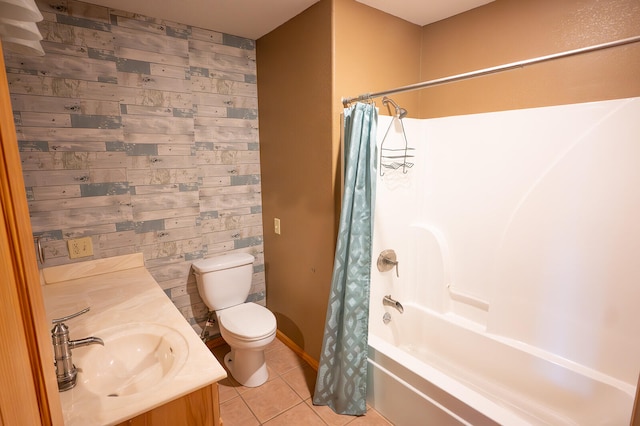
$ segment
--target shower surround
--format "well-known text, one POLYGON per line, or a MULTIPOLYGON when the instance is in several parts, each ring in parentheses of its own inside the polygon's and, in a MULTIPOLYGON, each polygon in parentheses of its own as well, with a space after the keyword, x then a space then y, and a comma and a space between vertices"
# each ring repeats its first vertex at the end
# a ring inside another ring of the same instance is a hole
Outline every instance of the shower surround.
MULTIPOLYGON (((396 424, 417 424, 427 414, 445 424, 625 424, 630 417, 640 364, 640 316, 638 312, 640 265, 636 260, 640 250, 640 189, 640 98, 423 120, 403 119, 411 154, 412 168, 379 171, 376 199, 370 319, 369 403, 396 424), (397 252, 399 278, 394 270, 381 273, 375 268, 377 257, 386 248, 397 252), (382 304, 386 294, 404 305, 404 314, 382 304), (392 321, 382 321, 386 312, 392 321)), ((384 148, 402 148, 401 128, 394 122, 384 148)), ((392 119, 380 116, 378 145, 392 119)))

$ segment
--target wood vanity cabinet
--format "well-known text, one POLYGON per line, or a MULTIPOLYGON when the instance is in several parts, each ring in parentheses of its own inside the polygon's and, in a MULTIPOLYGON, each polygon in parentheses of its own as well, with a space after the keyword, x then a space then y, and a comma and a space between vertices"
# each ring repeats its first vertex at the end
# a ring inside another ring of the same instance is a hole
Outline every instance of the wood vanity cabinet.
POLYGON ((217 382, 156 408, 117 425, 118 426, 221 426, 219 405, 218 388, 217 382))

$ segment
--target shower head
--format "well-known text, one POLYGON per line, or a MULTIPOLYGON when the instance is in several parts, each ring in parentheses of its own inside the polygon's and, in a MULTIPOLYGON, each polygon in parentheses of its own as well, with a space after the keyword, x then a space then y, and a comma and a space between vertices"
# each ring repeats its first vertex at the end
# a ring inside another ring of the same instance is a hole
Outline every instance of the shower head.
POLYGON ((401 107, 391 99, 385 96, 382 100, 383 105, 387 106, 389 108, 388 103, 392 104, 395 110, 395 116, 400 119, 404 118, 407 114, 408 113, 406 109, 401 107))

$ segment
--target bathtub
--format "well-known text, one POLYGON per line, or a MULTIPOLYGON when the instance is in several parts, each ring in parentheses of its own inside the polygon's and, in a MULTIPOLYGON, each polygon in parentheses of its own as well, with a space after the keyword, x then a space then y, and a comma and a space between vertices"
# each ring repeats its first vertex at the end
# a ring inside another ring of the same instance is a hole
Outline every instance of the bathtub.
POLYGON ((380 317, 369 324, 368 388, 367 403, 396 425, 581 425, 629 425, 635 392, 634 386, 540 350, 487 333, 472 323, 466 323, 454 315, 438 313, 407 302, 403 314, 389 307, 384 310, 391 315, 391 321, 385 325, 380 317))

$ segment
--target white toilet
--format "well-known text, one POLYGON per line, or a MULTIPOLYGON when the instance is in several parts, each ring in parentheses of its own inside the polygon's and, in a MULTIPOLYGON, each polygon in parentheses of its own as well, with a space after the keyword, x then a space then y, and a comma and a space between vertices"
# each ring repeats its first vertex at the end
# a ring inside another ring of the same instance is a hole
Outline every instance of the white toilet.
POLYGON ((276 318, 268 309, 252 302, 244 303, 251 289, 254 256, 246 253, 234 253, 200 260, 193 263, 199 294, 207 306, 216 313, 220 332, 223 338, 229 345, 231 350, 224 358, 225 364, 236 381, 247 387, 257 387, 267 381, 268 375, 264 352, 265 347, 274 340, 276 333, 276 318))

